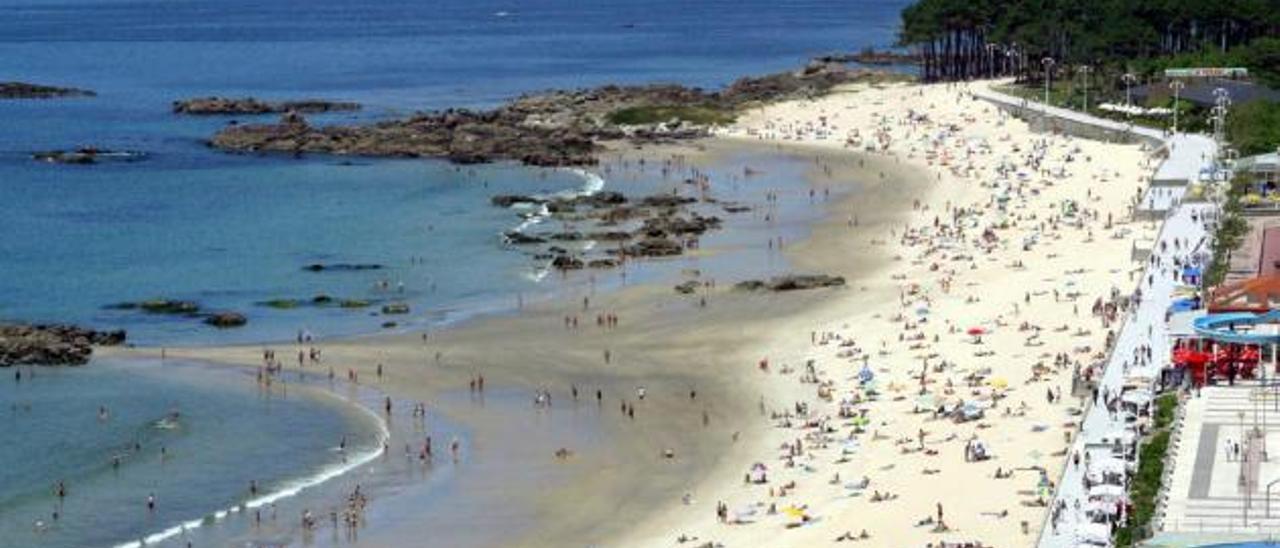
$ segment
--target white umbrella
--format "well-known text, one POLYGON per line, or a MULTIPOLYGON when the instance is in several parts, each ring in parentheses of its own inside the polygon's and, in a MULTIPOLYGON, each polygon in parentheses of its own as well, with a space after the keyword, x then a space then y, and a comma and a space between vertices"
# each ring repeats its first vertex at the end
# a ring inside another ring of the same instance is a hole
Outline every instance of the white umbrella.
POLYGON ((1125 496, 1125 491, 1123 487, 1118 485, 1103 484, 1101 485, 1096 485, 1090 488, 1089 493, 1090 498, 1113 499, 1121 498, 1125 496))

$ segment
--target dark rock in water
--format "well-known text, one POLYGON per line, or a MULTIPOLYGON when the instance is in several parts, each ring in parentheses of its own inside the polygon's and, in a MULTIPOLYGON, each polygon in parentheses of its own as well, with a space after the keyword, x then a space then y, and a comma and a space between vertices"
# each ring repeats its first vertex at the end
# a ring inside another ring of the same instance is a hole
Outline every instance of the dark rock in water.
POLYGON ((640 200, 640 205, 651 207, 678 207, 695 202, 695 198, 674 195, 670 194, 660 194, 645 197, 640 200))
POLYGON ((583 239, 583 235, 581 232, 573 231, 567 231, 565 232, 553 233, 548 236, 549 240, 560 241, 579 241, 583 239))
POLYGON ((60 87, 19 82, 0 82, 0 99, 45 99, 69 97, 91 97, 97 94, 92 91, 67 87, 60 87))
POLYGON ((696 280, 690 280, 674 286, 675 291, 682 294, 693 294, 702 284, 696 280))
POLYGON ((640 257, 660 257, 681 255, 683 252, 683 245, 679 242, 673 240, 662 238, 646 238, 640 241, 624 247, 619 250, 609 250, 610 253, 617 253, 625 256, 640 257))
POLYGON ((590 240, 603 241, 625 241, 630 239, 633 237, 630 233, 623 231, 599 231, 589 233, 585 236, 590 240))
POLYGON ((332 303, 334 299, 328 295, 322 294, 318 294, 311 299, 312 304, 327 304, 332 303))
POLYGON ((802 275, 794 274, 775 277, 767 281, 755 280, 744 281, 735 285, 734 289, 750 291, 766 290, 778 292, 844 286, 846 282, 842 276, 821 275, 802 275))
POLYGON ((342 308, 362 308, 370 306, 370 301, 355 299, 345 299, 339 302, 339 306, 342 308))
POLYGON ((615 268, 619 266, 621 262, 617 259, 611 258, 598 258, 587 261, 587 267, 592 268, 615 268))
POLYGON ((205 323, 218 328, 230 328, 244 326, 247 322, 247 318, 243 315, 236 312, 227 311, 223 312, 217 312, 210 315, 204 319, 205 323))
POLYGON ((749 211, 752 209, 750 206, 735 204, 726 204, 722 206, 723 210, 728 213, 740 213, 749 211))
POLYGON ((126 338, 124 330, 106 331, 96 331, 69 325, 57 325, 0 324, 0 367, 19 365, 79 365, 87 363, 92 353, 92 345, 109 346, 122 344, 126 338))
POLYGON ((182 100, 173 102, 173 112, 181 114, 204 115, 250 115, 295 112, 311 114, 338 111, 352 111, 360 109, 362 105, 352 102, 342 102, 310 99, 304 100, 273 102, 264 101, 249 97, 241 98, 206 97, 182 100))
POLYGON ((510 207, 517 204, 527 204, 536 205, 546 203, 547 200, 535 197, 522 195, 496 195, 491 198, 491 204, 500 207, 510 207))
POLYGON ((257 303, 263 306, 278 309, 292 309, 298 307, 300 304, 298 300, 294 299, 274 299, 270 300, 257 303))
POLYGON ((511 230, 503 233, 504 241, 509 244, 516 245, 540 244, 546 242, 547 240, 541 237, 529 235, 522 232, 511 230))
POLYGON ((337 263, 331 264, 315 263, 303 267, 303 269, 312 272, 335 271, 354 271, 379 270, 384 268, 382 264, 368 263, 337 263))
POLYGON ((711 229, 719 228, 723 222, 717 217, 704 217, 694 213, 689 218, 674 216, 659 216, 645 220, 641 228, 641 232, 648 236, 658 238, 670 235, 702 234, 711 229))
POLYGON ((562 270, 578 270, 584 268, 585 264, 580 258, 565 254, 557 255, 552 261, 550 266, 562 270))
POLYGON ((386 321, 381 324, 382 329, 383 328, 388 329, 394 328, 398 326, 398 323, 394 321, 386 321))
POLYGON ((382 314, 407 314, 411 311, 409 305, 405 303, 389 303, 381 307, 382 314))
POLYGON ((115 151, 90 147, 83 147, 73 150, 57 150, 36 152, 31 155, 33 159, 43 162, 76 165, 84 165, 97 163, 103 161, 133 162, 142 160, 146 157, 145 153, 134 151, 115 151))
POLYGON ((184 301, 164 299, 154 299, 137 303, 136 308, 140 309, 145 312, 159 314, 183 314, 188 315, 197 313, 199 310, 199 304, 189 301, 184 301))

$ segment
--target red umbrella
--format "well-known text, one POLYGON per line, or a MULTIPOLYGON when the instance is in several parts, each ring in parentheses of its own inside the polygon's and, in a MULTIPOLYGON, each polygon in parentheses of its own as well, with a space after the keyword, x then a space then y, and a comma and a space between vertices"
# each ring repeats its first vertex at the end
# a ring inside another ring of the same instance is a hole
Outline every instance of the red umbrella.
POLYGON ((984 334, 986 332, 984 328, 980 327, 972 327, 968 329, 967 333, 972 336, 976 336, 984 334))

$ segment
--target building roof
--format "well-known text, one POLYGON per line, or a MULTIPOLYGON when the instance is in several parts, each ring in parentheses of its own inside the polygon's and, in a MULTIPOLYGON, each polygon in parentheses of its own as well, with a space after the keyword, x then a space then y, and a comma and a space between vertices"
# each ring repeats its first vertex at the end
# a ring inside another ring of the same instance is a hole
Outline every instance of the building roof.
POLYGON ((1264 172, 1276 172, 1279 165, 1280 167, 1280 157, 1274 152, 1270 153, 1262 154, 1242 158, 1236 162, 1235 167, 1236 171, 1246 171, 1255 173, 1264 172))

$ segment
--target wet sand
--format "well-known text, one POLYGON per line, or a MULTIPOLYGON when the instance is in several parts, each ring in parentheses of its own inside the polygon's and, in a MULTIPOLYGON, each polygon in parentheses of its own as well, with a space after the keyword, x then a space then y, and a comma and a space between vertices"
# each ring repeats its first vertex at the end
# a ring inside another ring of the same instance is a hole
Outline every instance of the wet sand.
MULTIPOLYGON (((671 289, 678 279, 595 294, 583 286, 562 298, 527 306, 520 314, 487 318, 423 337, 418 333, 317 342, 324 359, 312 372, 334 367, 337 379, 345 379, 349 368, 358 373, 360 381, 387 392, 404 409, 413 401, 426 401, 429 415, 440 413, 469 430, 471 442, 455 480, 459 501, 452 527, 439 538, 464 543, 543 546, 609 544, 664 508, 679 507, 709 513, 704 490, 740 474, 741 463, 759 453, 769 423, 760 412, 787 406, 790 399, 756 370, 758 360, 772 356, 768 342, 782 330, 796 335, 833 299, 875 299, 858 284, 890 262, 864 239, 850 239, 844 219, 857 215, 860 230, 876 230, 902 219, 922 177, 906 166, 878 157, 865 158, 798 147, 796 153, 817 158, 808 182, 817 191, 813 207, 825 209, 827 220, 816 225, 806 242, 786 242, 783 251, 798 271, 846 275, 849 287, 778 294, 736 292, 730 285, 754 275, 716 280, 716 288, 682 296, 671 289), (488 394, 502 394, 505 405, 485 405, 480 398, 465 397, 469 380, 483 374, 488 394), (468 459, 506 459, 520 464, 487 469, 499 475, 468 474, 468 459), (551 410, 536 410, 532 403, 535 390, 548 390, 552 396, 551 410), (620 325, 608 329, 595 325, 596 314, 617 314, 620 325), (580 317, 577 330, 564 327, 566 314, 580 317), (506 525, 519 531, 518 535, 494 534, 506 525), (634 407, 634 419, 622 414, 622 403, 634 407), (826 201, 821 196, 828 187, 840 196, 826 201), (572 452, 566 459, 553 455, 560 446, 572 452), (377 364, 383 365, 384 378, 376 380, 377 364), (585 440, 572 434, 574 430, 590 432, 585 440), (574 385, 580 390, 577 403, 570 394, 574 385), (686 507, 681 499, 687 492, 693 504, 686 507), (583 296, 591 298, 584 312, 583 296)), ((360 545, 396 547, 434 527, 405 518, 414 495, 395 494, 373 502, 360 545)), ((716 139, 686 147, 658 147, 620 152, 631 161, 642 155, 652 164, 679 154, 687 165, 710 165, 730 152, 766 146, 740 140, 716 139)), ((261 366, 262 345, 165 350, 167 354, 246 366, 261 366)), ((288 369, 296 368, 294 345, 274 345, 288 369)), ((124 354, 154 354, 156 349, 136 349, 124 354)), ((392 439, 393 454, 404 441, 392 439)), ((730 252, 708 248, 697 253, 730 252)))

